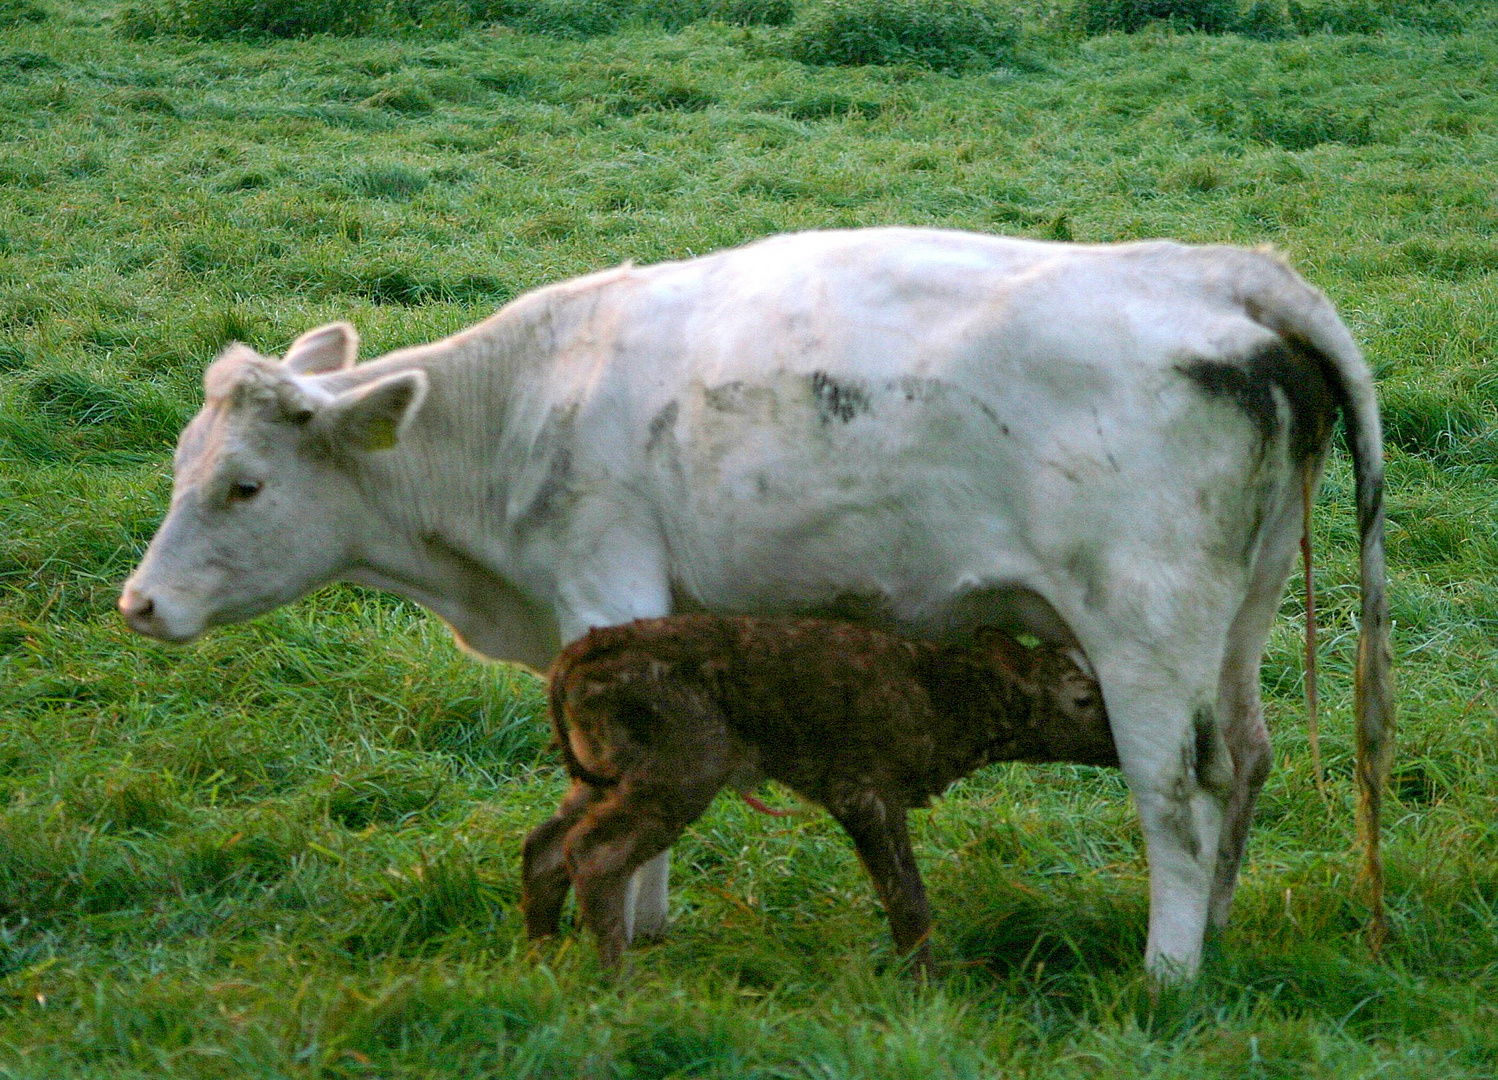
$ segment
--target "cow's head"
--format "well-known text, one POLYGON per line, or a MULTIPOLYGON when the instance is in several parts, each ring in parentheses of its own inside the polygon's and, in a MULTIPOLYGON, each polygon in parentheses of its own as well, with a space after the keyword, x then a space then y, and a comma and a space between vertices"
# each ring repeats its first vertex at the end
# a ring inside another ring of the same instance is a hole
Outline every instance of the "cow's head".
POLYGON ((181 434, 176 452, 171 507, 138 568, 125 584, 118 606, 132 630, 174 643, 191 640, 213 625, 245 620, 292 600, 335 577, 346 568, 364 518, 355 474, 364 453, 393 447, 421 405, 427 383, 423 371, 407 370, 362 382, 337 374, 355 363, 358 336, 350 325, 338 322, 298 337, 281 362, 236 343, 225 349, 204 375, 205 405, 181 434))

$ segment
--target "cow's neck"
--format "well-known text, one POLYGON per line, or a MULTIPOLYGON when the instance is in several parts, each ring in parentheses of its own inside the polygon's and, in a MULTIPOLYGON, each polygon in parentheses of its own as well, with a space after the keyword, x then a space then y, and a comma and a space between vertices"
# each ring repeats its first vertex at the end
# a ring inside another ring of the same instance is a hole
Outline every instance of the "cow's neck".
POLYGON ((405 595, 445 618, 463 645, 488 658, 520 661, 543 669, 558 650, 558 633, 551 603, 556 588, 547 568, 527 567, 520 558, 506 503, 523 455, 509 434, 513 406, 549 342, 538 341, 534 318, 518 318, 508 309, 479 326, 443 341, 399 352, 352 370, 367 378, 418 367, 427 373, 429 388, 423 407, 394 449, 367 456, 360 478, 370 515, 349 579, 405 595))

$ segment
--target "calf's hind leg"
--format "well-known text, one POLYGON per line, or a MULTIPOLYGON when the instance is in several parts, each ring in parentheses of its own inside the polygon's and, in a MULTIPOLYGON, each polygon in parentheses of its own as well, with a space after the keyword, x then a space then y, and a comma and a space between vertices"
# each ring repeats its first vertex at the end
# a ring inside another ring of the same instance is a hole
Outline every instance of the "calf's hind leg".
POLYGON ((565 841, 566 863, 577 898, 580 917, 596 936, 603 966, 616 967, 629 940, 626 921, 629 879, 641 865, 668 850, 685 829, 703 813, 725 781, 727 772, 718 772, 696 784, 670 785, 643 784, 628 776, 607 794, 569 832, 565 841))
POLYGON ((580 780, 574 780, 557 813, 528 834, 523 846, 521 907, 528 937, 533 939, 555 935, 558 931, 562 906, 570 886, 564 848, 566 836, 594 804, 603 798, 604 792, 580 780))

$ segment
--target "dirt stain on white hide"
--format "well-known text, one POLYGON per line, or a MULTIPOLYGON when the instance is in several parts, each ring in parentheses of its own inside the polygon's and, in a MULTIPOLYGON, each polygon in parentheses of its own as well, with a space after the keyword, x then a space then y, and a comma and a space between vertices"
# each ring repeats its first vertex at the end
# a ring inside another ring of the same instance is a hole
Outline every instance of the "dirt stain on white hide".
POLYGON ((861 382, 836 379, 822 371, 815 371, 810 378, 811 391, 816 404, 819 421, 824 425, 837 421, 846 424, 858 416, 873 411, 869 394, 861 382))

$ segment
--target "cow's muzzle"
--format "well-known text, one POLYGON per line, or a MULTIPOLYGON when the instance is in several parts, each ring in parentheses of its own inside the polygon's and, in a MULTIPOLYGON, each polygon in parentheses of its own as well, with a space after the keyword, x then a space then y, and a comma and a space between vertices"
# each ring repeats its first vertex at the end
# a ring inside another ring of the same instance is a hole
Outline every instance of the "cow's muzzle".
POLYGON ((130 629, 143 635, 167 642, 185 642, 193 639, 198 634, 172 625, 172 621, 166 618, 161 604, 149 594, 127 582, 118 601, 119 611, 130 629))

